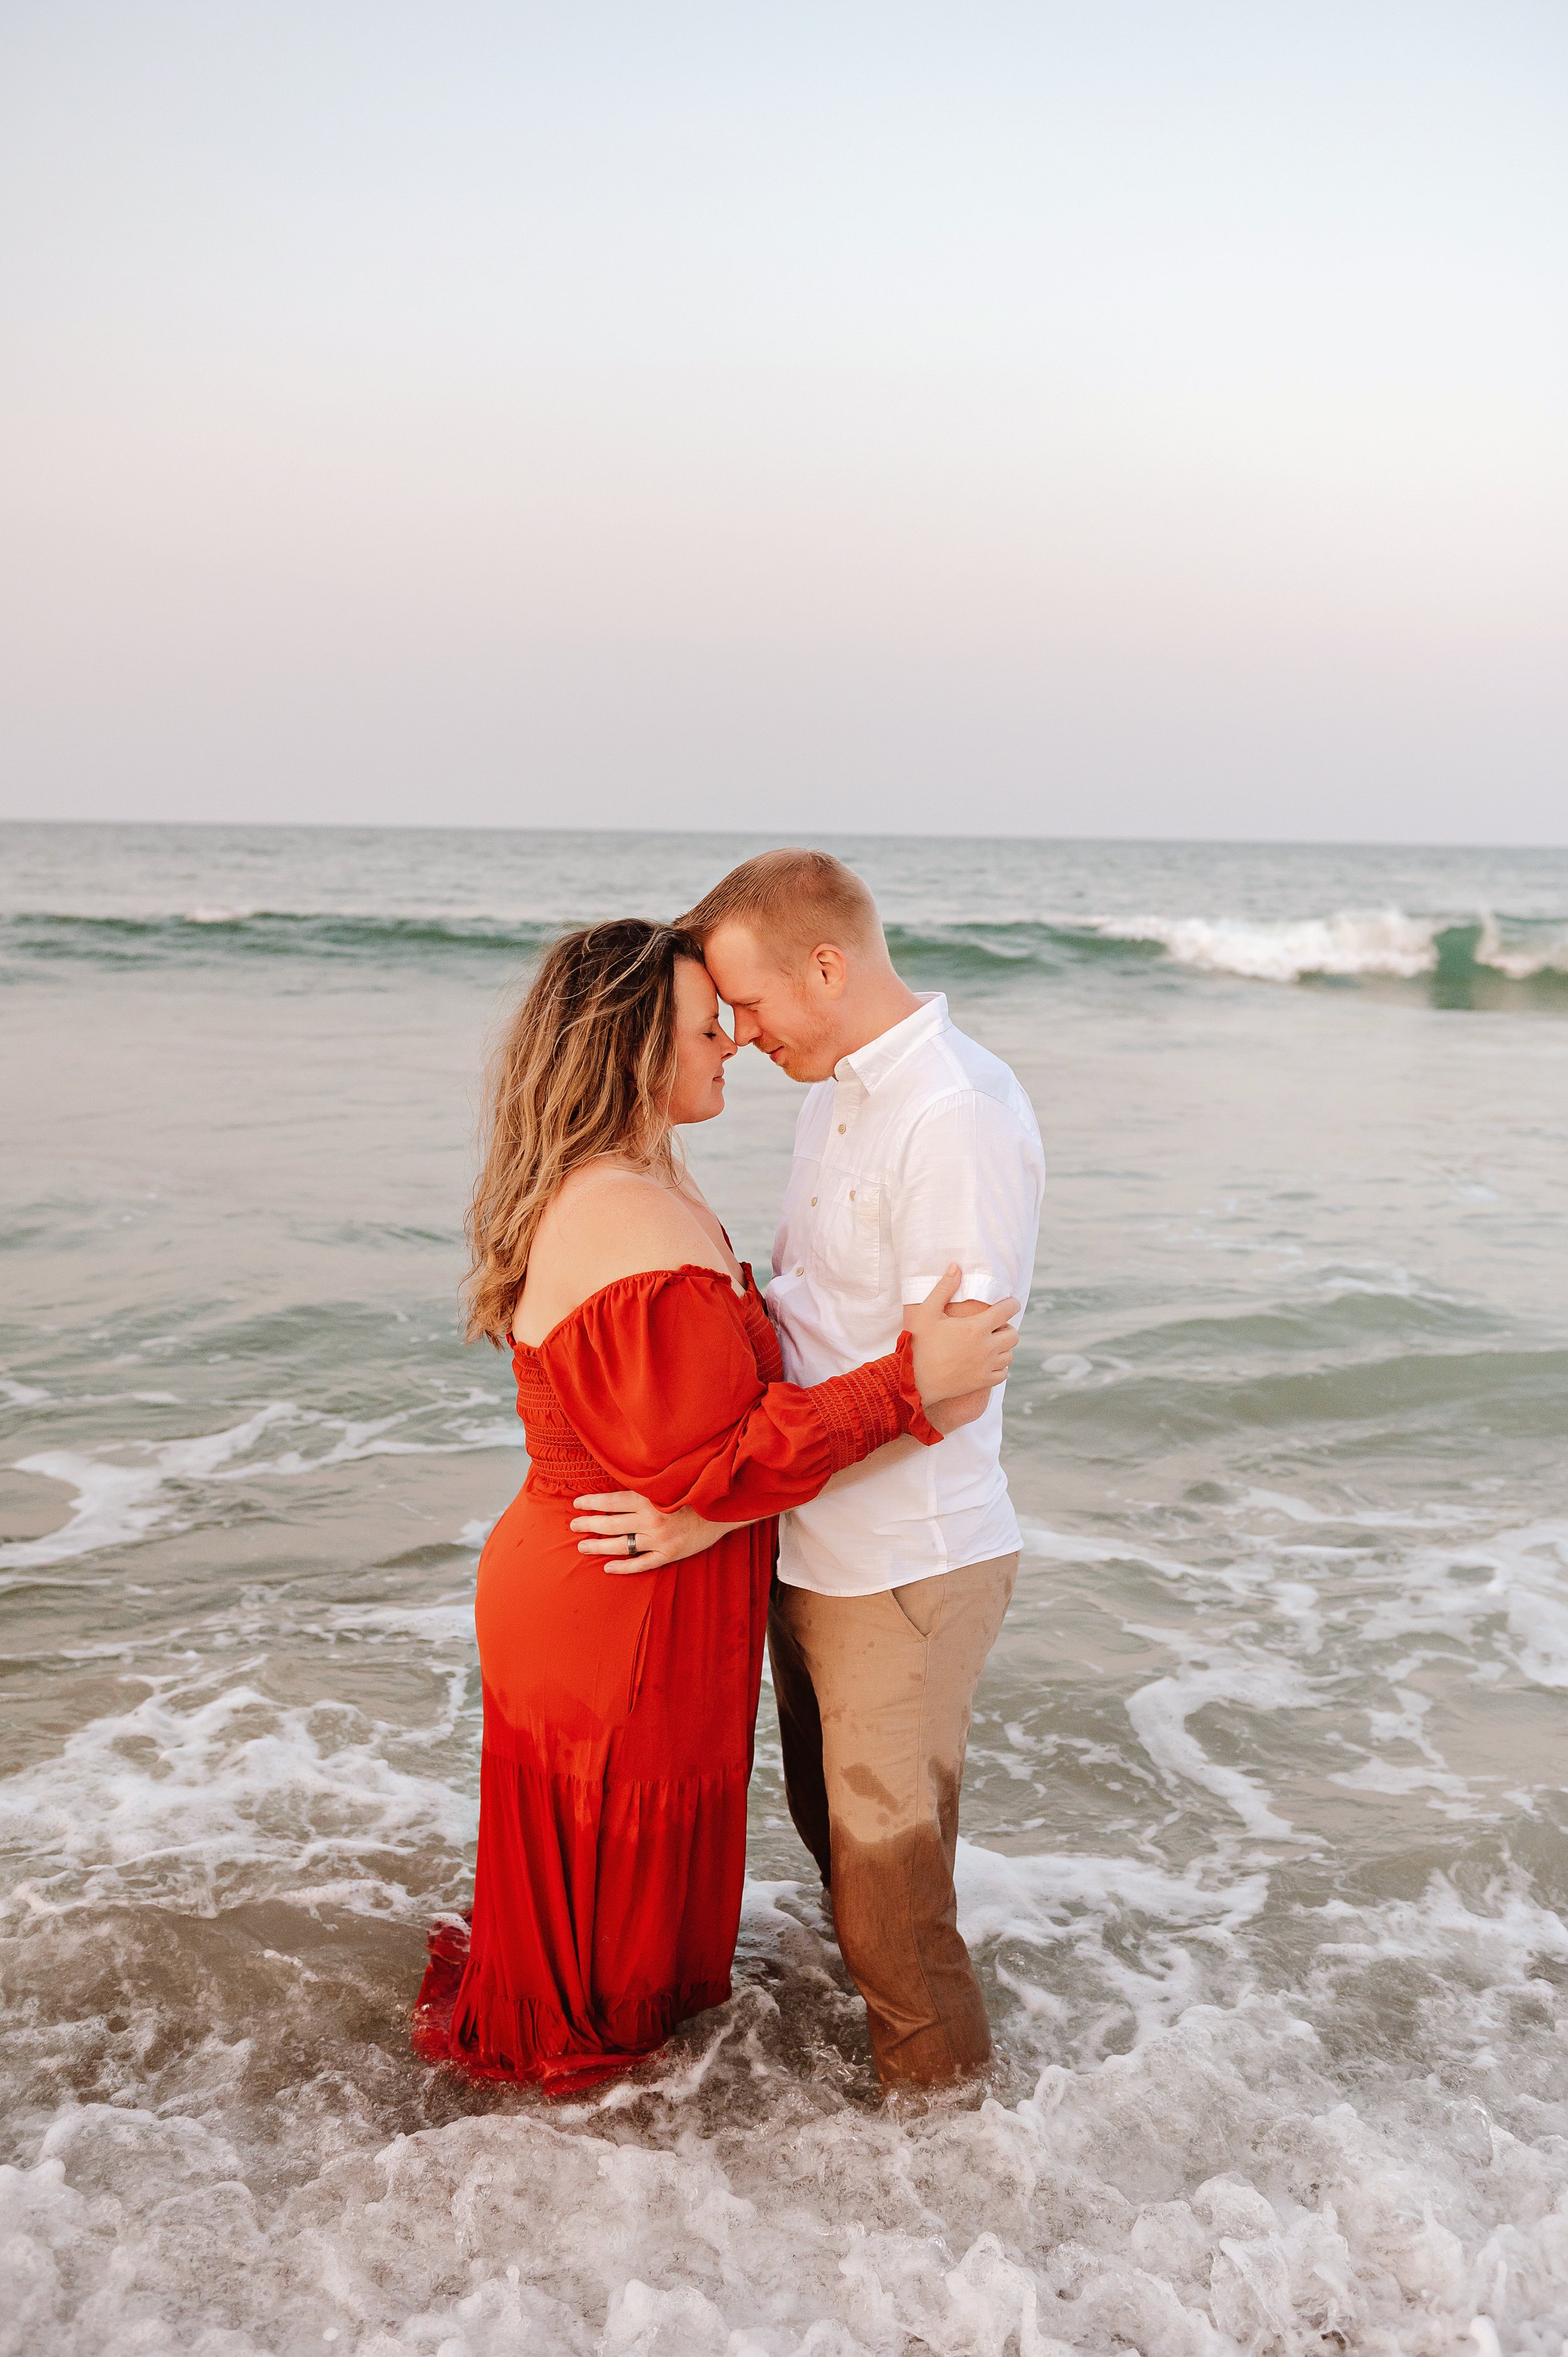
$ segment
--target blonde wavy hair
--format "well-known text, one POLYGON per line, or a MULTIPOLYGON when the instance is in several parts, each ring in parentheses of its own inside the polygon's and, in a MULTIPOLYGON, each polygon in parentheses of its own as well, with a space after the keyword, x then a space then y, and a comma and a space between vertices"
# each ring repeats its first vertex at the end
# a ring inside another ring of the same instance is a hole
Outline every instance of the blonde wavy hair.
POLYGON ((472 1263, 463 1288, 468 1341, 484 1335, 499 1346, 508 1330, 541 1219, 568 1174, 597 1156, 620 1155, 673 1177, 675 1165, 668 1108, 676 1071, 674 973, 678 958, 702 959, 692 936, 670 926, 628 918, 603 921, 564 934, 548 949, 530 988, 495 1048, 487 1079, 481 1162, 466 1224, 472 1263))

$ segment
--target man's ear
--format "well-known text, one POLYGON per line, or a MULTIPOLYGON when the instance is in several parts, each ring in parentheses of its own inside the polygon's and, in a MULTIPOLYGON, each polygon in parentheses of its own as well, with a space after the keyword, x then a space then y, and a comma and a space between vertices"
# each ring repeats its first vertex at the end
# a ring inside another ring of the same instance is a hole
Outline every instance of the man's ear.
POLYGON ((835 944, 824 943, 817 946, 811 954, 810 966, 818 974, 825 996, 834 999, 843 995, 848 977, 848 964, 843 953, 835 944))

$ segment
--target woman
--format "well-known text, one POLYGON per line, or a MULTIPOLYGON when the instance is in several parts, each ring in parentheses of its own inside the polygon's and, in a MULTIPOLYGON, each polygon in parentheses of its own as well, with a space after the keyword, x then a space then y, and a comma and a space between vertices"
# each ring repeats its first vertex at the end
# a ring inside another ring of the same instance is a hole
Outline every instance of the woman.
POLYGON ((485 1709, 479 1840, 471 1932, 450 1919, 434 1932, 413 2036, 424 2056, 564 2093, 652 2052, 680 2019, 727 1998, 744 1874, 746 1796, 777 1514, 899 1434, 938 1442, 924 1409, 1002 1381, 1015 1340, 1004 1302, 988 1318, 944 1319, 956 1267, 888 1357, 808 1389, 788 1385, 760 1295, 675 1150, 673 1129, 719 1114, 732 1043, 695 944, 665 926, 618 920, 557 941, 502 1041, 493 1079, 487 1150, 470 1212, 469 1337, 510 1338, 532 1466, 480 1555, 476 1611, 485 1709), (637 1514, 575 1516, 595 1492, 639 1491, 651 1548, 639 1546, 637 1514))

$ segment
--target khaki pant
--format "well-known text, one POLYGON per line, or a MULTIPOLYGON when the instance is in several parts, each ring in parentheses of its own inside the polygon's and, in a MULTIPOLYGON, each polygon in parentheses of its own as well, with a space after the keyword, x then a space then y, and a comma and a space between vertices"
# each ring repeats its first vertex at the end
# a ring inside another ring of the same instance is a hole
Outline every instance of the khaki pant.
POLYGON ((1010 1555, 865 1597, 842 1598, 774 1583, 768 1638, 790 1814, 831 1891, 836 1932, 845 1963, 867 2005, 874 2058, 884 2083, 935 2083, 975 2071, 989 2058, 991 2041, 982 1993, 957 1927, 953 1874, 960 1792, 975 1689, 1012 1596, 1019 1557, 1010 1555))

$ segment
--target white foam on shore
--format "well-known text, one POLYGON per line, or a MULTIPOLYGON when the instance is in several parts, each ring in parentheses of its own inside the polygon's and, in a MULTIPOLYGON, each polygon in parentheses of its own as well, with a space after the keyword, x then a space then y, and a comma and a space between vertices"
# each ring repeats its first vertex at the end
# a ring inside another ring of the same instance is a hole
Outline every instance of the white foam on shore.
MULTIPOLYGON (((207 2055, 207 2094, 63 2104, 32 2137, 22 2166, 0 2170, 0 2205, 17 2344, 72 2357, 134 2357, 173 2346, 217 2357, 318 2348, 384 2357, 1050 2357, 1133 2350, 1143 2357, 1217 2357, 1351 2349, 1384 2357, 1451 2357, 1476 2350, 1556 2357, 1568 2326, 1568 2188, 1562 2157, 1563 2076, 1543 2078, 1555 1993, 1536 1969, 1564 1955, 1563 1927, 1516 1892, 1477 1912, 1438 1878, 1421 1900, 1333 1910, 1322 1964, 1307 1988, 1189 2004, 1132 2047, 1078 2068, 1049 2061, 1022 2100, 947 2101, 916 2111, 848 2105, 779 2045, 778 2000, 757 1981, 698 2024, 641 2084, 554 2110, 532 2103, 388 2138, 358 2127, 302 2174, 260 2168, 249 2149, 231 2049, 207 2055), (1470 1993, 1453 2017, 1444 2072, 1353 2095, 1324 2036, 1339 1983, 1359 1991, 1394 1967, 1470 1993), (1510 2066, 1538 2091, 1510 2127, 1476 2087, 1510 2066), (1521 2007, 1541 2025, 1533 2043, 1505 2027, 1521 2007)), ((746 1925, 784 1975, 814 1970, 780 1884, 751 1890, 746 1925)))
MULTIPOLYGON (((1499 1522, 1497 1508, 1451 1501, 1403 1509, 1348 1502, 1337 1510, 1260 1486, 1210 1502, 1219 1523, 1201 1525, 1190 1563, 1128 1538, 1116 1543, 1025 1523, 1024 1555, 1088 1575, 1066 1588, 1112 1614, 1124 1637, 1159 1647, 1170 1665, 1120 1697, 1131 1741, 1122 1754, 1135 1772, 1144 1765, 1178 1806, 1208 1793, 1248 1837, 1267 1843, 1323 1839, 1316 1791, 1412 1802, 1444 1820, 1491 1823, 1500 1807, 1548 1805, 1557 1781, 1538 1744, 1483 1775, 1469 1757, 1448 1759, 1432 1730, 1455 1724, 1451 1708, 1436 1714, 1423 1674, 1430 1663, 1447 1685, 1568 1692, 1568 1521, 1499 1522), (1266 1730, 1283 1711, 1316 1717, 1282 1746, 1266 1730), (1205 1731, 1216 1706, 1232 1721, 1228 1745, 1205 1731), (1180 1585, 1180 1610, 1165 1617, 1163 1599, 1180 1585), (1293 1781, 1271 1791, 1281 1767, 1293 1781)), ((1022 1727, 992 1757, 1044 1797, 1054 1767, 1022 1727)), ((1225 1850, 1224 1819, 1208 1814, 1210 1839, 1225 1850)))
MULTIPOLYGON (((459 1738, 469 1677, 472 1608, 435 1608, 417 1634, 448 1657, 434 1686, 435 1706, 426 1720, 392 1729, 340 1703, 283 1704, 252 1681, 246 1663, 159 1680, 139 1700, 74 1732, 55 1757, 0 1783, 0 1850, 17 1863, 24 1877, 0 1903, 0 1916, 150 1897, 198 1914, 245 1897, 280 1893, 297 1900, 322 1884, 352 1892, 360 1908, 448 1904, 478 1819, 468 1777, 434 1773, 428 1754, 459 1738), (424 1876, 412 1894, 405 1884, 410 1860, 425 1859, 424 1876)), ((376 1618, 336 1612, 344 1629, 378 1626, 376 1618)))
POLYGON ((0 1567, 15 1570, 45 1566, 85 1555, 105 1546, 134 1542, 168 1516, 176 1502, 166 1485, 213 1480, 231 1459, 251 1448, 265 1429, 299 1413, 285 1403, 272 1403, 237 1426, 212 1434, 158 1444, 130 1444, 140 1463, 114 1463, 107 1451, 88 1455, 64 1450, 41 1452, 19 1461, 17 1470, 44 1475, 71 1488, 76 1493, 71 1514, 60 1529, 39 1539, 0 1545, 0 1567))
POLYGON ((428 1413, 428 1408, 403 1409, 376 1419, 356 1420, 331 1417, 316 1411, 293 1411, 293 1421, 337 1430, 338 1437, 317 1455, 291 1449, 274 1458, 255 1459, 242 1469, 245 1476, 295 1477, 380 1456, 458 1455, 494 1448, 522 1448, 525 1445, 521 1425, 515 1415, 459 1418, 454 1411, 461 1405, 494 1405, 489 1394, 476 1391, 460 1402, 443 1403, 443 1411, 455 1436, 450 1441, 414 1440, 397 1437, 400 1427, 428 1413))
MULTIPOLYGON (((908 2114, 850 2099, 832 2044, 857 2017, 820 1915, 789 1884, 751 1885, 742 1930, 745 1983, 729 2007, 690 2026, 652 2074, 555 2113, 530 2103, 397 2136, 375 2130, 347 1995, 322 2000, 341 2045, 314 2057, 286 2114, 319 2141, 281 2170, 248 2093, 249 2044, 215 2038, 201 1990, 173 2040, 149 2018, 113 2100, 48 2102, 0 2189, 20 2345, 67 2357, 138 2357, 169 2347, 220 2357, 320 2347, 364 2357, 1305 2357, 1346 2347, 1386 2357, 1446 2357, 1495 2344, 1512 2357, 1558 2357, 1568 2325, 1568 2018, 1558 1990, 1568 1932, 1518 1880, 1467 1898, 1439 1876, 1418 1899, 1270 1910, 1270 1870, 1234 1841, 1280 1843, 1290 1830, 1256 1767, 1228 1771, 1191 1738, 1193 1716, 1215 1700, 1262 1715, 1311 1703, 1324 1622, 1314 1565, 1340 1559, 1326 1508, 1262 1489, 1231 1501, 1236 1546, 1201 1562, 1033 1528, 1036 1560, 1183 1581, 1180 1630, 1146 1630, 1173 1664, 1128 1697, 1129 1734, 1173 1794, 1205 1792, 1240 1829, 1182 1868, 1144 1847, 1029 1852, 960 1843, 960 1925, 987 1970, 1012 2095, 908 2114), (1251 1618, 1273 1604, 1269 1651, 1204 1632, 1210 1603, 1251 1618), (1283 1934, 1304 1957, 1296 1986, 1269 1957, 1283 1934), (169 2044, 178 2067, 135 2061, 169 2044)), ((0 1788, 0 1831, 28 1875, 12 1900, 14 1936, 98 1938, 104 1913, 138 1899, 192 1914, 263 1899, 421 1920, 466 1899, 461 1853, 472 1832, 471 1605, 465 1595, 309 1608, 296 1626, 337 1645, 402 1645, 439 1670, 427 1716, 388 1728, 343 1706, 278 1702, 246 1659, 201 1663, 70 1738, 59 1756, 0 1788)), ((1529 1617, 1563 1591, 1568 1524, 1473 1532, 1449 1519, 1363 1509, 1383 1547, 1363 1618, 1399 1641, 1428 1615, 1449 1635, 1495 1625, 1520 1663, 1531 1646, 1554 1681, 1561 1632, 1529 1617)), ((1371 1740, 1420 1745, 1423 1697, 1399 1686, 1371 1740)), ((1380 1777, 1453 1801, 1426 1755, 1380 1777)))
POLYGON ((332 1606, 326 1619, 333 1631, 378 1636, 406 1635, 445 1652, 474 1645, 474 1605, 471 1594, 460 1598, 421 1605, 332 1606))
POLYGON ((1189 1731, 1188 1719, 1215 1703, 1230 1703, 1261 1713, 1315 1706, 1316 1698, 1304 1678, 1275 1654, 1194 1641, 1179 1641, 1166 1631, 1139 1630, 1183 1656, 1181 1668, 1138 1689, 1126 1700, 1127 1716, 1147 1756, 1165 1778, 1175 1785, 1187 1779, 1209 1792, 1233 1812, 1250 1834, 1266 1840, 1297 1839, 1294 1827, 1273 1808, 1258 1770, 1244 1770, 1217 1763, 1189 1731))
POLYGON ((1134 1563, 1153 1570, 1165 1579, 1188 1581, 1194 1577, 1192 1566, 1162 1553, 1153 1552, 1133 1539, 1113 1543, 1097 1540, 1081 1534, 1058 1532, 1030 1519, 1019 1517, 1022 1551, 1025 1555, 1061 1563, 1134 1563))
POLYGON ((1474 1645, 1483 1626, 1504 1621, 1504 1634, 1493 1640, 1497 1657, 1530 1684, 1549 1690, 1568 1691, 1568 1519, 1551 1517, 1520 1527, 1478 1533, 1455 1545, 1415 1547, 1403 1566, 1399 1586, 1369 1618, 1365 1632, 1369 1637, 1420 1635, 1442 1631, 1474 1645))
POLYGON ((424 1405, 369 1421, 334 1417, 283 1401, 269 1402, 239 1424, 210 1434, 164 1442, 113 1442, 92 1453, 50 1449, 19 1460, 16 1469, 48 1476, 75 1491, 71 1512, 59 1529, 40 1538, 0 1544, 0 1572, 20 1573, 75 1560, 110 1547, 134 1544, 155 1529, 180 1529, 180 1500, 200 1485, 258 1479, 295 1479, 378 1456, 462 1455, 475 1450, 523 1447, 521 1428, 515 1418, 452 1416, 452 1406, 489 1399, 478 1393, 472 1402, 446 1405, 450 1440, 416 1440, 398 1437, 397 1427, 430 1412, 424 1405), (249 1455, 263 1434, 284 1425, 334 1432, 338 1437, 316 1454, 292 1448, 270 1458, 249 1455))

